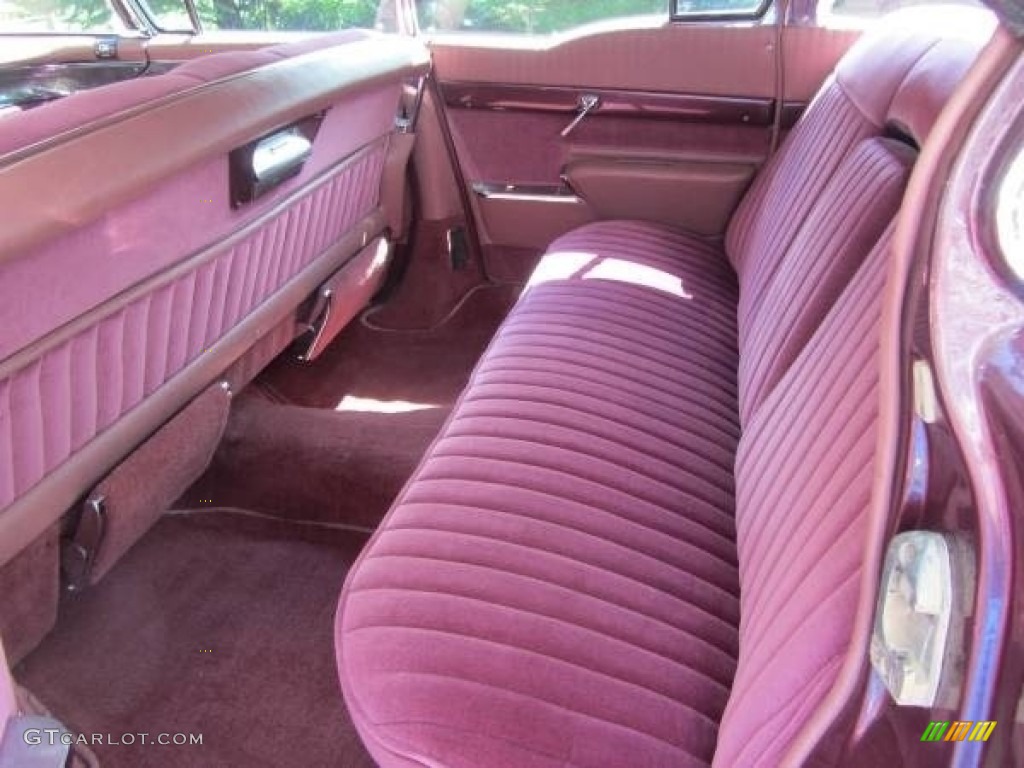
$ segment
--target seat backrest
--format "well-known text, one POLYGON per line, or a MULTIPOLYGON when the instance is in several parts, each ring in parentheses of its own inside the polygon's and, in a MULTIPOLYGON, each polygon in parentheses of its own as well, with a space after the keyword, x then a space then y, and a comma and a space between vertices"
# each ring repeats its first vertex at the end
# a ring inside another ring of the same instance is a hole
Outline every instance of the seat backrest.
POLYGON ((979 9, 931 8, 893 14, 879 33, 866 35, 842 60, 781 148, 745 197, 727 232, 727 253, 738 274, 740 286, 738 321, 740 354, 739 389, 741 423, 745 425, 794 360, 880 234, 897 213, 917 150, 925 141, 939 112, 995 27, 995 17, 979 9))
POLYGON ((806 725, 834 691, 843 668, 863 655, 851 656, 862 606, 866 553, 872 550, 871 510, 880 507, 879 463, 881 322, 896 211, 916 154, 912 146, 924 144, 939 114, 994 28, 994 19, 983 11, 968 11, 961 26, 903 32, 899 24, 865 40, 847 56, 770 172, 771 181, 752 191, 778 220, 763 220, 749 211, 730 237, 741 283, 740 387, 743 428, 736 459, 736 520, 741 602, 738 668, 719 732, 714 765, 780 766, 806 725), (820 111, 826 102, 844 116, 840 122, 820 111), (804 205, 799 225, 783 220, 804 205), (825 169, 823 180, 803 163, 825 169))
POLYGON ((874 249, 790 369, 742 434, 736 461, 737 504, 736 519, 741 591, 740 651, 736 675, 719 733, 714 765, 778 766, 793 740, 834 685, 852 635, 858 604, 871 497, 875 484, 875 460, 879 404, 879 331, 890 239, 888 232, 874 249))
POLYGON ((0 119, 0 207, 5 218, 0 234, 0 545, 0 566, 52 523, 90 485, 283 319, 282 301, 296 308, 331 271, 385 229, 380 199, 381 174, 406 80, 426 73, 430 58, 420 42, 394 36, 350 32, 264 50, 204 57, 161 75, 83 92, 36 109, 0 119), (298 174, 249 204, 232 204, 230 153, 281 128, 318 123, 310 154, 298 174))
POLYGON ((890 139, 873 137, 859 141, 843 159, 788 248, 773 271, 762 270, 762 283, 748 283, 740 298, 740 354, 738 374, 740 421, 745 425, 794 360, 865 257, 897 213, 917 153, 906 144, 890 139))

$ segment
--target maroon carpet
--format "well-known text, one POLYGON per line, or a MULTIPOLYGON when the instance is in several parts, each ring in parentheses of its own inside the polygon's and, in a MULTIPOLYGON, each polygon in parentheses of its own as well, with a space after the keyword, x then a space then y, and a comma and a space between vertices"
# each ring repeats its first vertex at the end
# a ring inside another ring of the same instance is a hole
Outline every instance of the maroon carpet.
POLYGON ((483 265, 472 258, 462 269, 453 269, 447 250, 447 232, 450 227, 462 224, 462 219, 457 218, 432 221, 417 221, 410 246, 405 249, 407 257, 406 267, 400 281, 385 303, 375 308, 374 313, 379 325, 395 328, 415 328, 435 325, 448 315, 466 293, 472 289, 487 284, 483 265))
MULTIPOLYGON (((313 366, 282 357, 235 400, 223 440, 208 471, 176 506, 201 511, 163 517, 96 587, 63 603, 57 628, 16 670, 17 678, 70 727, 82 733, 202 733, 202 746, 96 746, 103 766, 371 766, 346 712, 338 688, 333 651, 333 616, 346 571, 439 430, 475 364, 519 292, 511 287, 473 290, 444 321, 429 330, 386 330, 355 322, 313 366)), ((391 315, 409 320, 417 315, 412 305, 391 315)), ((373 319, 391 328, 388 314, 373 319)))
POLYGON ((290 523, 229 511, 207 510, 197 514, 165 516, 95 588, 63 604, 61 620, 52 634, 14 671, 17 678, 70 727, 82 733, 202 733, 202 746, 94 746, 104 768, 159 766, 372 766, 350 722, 338 689, 333 652, 333 617, 343 577, 367 537, 359 532, 290 523))
POLYGON ((475 364, 518 293, 512 288, 484 288, 473 292, 447 321, 430 331, 381 331, 354 323, 315 364, 305 365, 283 355, 234 403, 224 439, 207 473, 196 483, 179 507, 240 507, 292 519, 329 521, 375 527, 439 430, 475 364))
POLYGON ((303 364, 283 355, 258 378, 259 385, 274 391, 283 400, 297 405, 334 409, 346 395, 383 401, 401 400, 424 404, 450 406, 461 392, 472 369, 521 291, 517 286, 477 287, 462 299, 452 314, 429 330, 391 330, 381 312, 369 313, 366 324, 355 320, 314 364, 303 364))

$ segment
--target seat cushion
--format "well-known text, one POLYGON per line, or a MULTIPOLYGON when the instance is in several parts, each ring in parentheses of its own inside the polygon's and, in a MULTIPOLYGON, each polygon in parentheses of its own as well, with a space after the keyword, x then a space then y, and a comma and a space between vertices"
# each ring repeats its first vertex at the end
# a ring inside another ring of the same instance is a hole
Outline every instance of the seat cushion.
POLYGON ((553 245, 527 290, 483 358, 453 415, 357 564, 345 588, 337 624, 339 661, 346 698, 361 734, 381 765, 434 764, 473 766, 703 765, 711 762, 734 671, 737 651, 738 597, 732 470, 738 431, 736 413, 735 280, 721 253, 700 240, 651 225, 619 222, 585 227, 553 245))

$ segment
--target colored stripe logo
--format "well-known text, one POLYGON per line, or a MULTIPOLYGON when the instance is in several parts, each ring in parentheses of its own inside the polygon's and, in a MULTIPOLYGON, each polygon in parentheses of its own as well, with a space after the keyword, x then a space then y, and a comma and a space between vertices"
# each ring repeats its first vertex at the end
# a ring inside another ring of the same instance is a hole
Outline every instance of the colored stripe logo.
POLYGON ((922 742, 929 742, 946 741, 950 742, 971 741, 987 741, 991 735, 996 725, 996 721, 980 721, 976 722, 970 721, 938 722, 934 721, 929 723, 921 738, 922 742))

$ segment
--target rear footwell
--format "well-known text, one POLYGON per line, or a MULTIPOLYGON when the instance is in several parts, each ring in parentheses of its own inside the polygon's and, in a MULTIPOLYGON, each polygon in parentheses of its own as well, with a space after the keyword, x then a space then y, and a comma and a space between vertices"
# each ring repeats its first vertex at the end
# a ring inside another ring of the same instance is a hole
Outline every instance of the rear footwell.
POLYGON ((206 473, 178 504, 184 508, 229 507, 251 509, 287 519, 338 521, 375 528, 443 425, 475 365, 519 292, 511 287, 486 287, 470 293, 448 319, 434 328, 421 331, 393 331, 353 322, 314 364, 302 364, 283 354, 235 401, 223 441, 206 473))
POLYGON ((198 512, 167 514, 97 586, 63 603, 59 624, 42 645, 15 669, 15 677, 75 732, 103 735, 105 742, 125 742, 124 734, 135 734, 133 745, 111 743, 93 746, 104 768, 218 765, 272 766, 307 765, 372 766, 348 718, 337 686, 332 644, 336 598, 345 574, 369 535, 364 530, 287 522, 235 510, 211 509, 198 512), (142 732, 154 741, 159 734, 202 734, 202 745, 141 745, 142 732))

